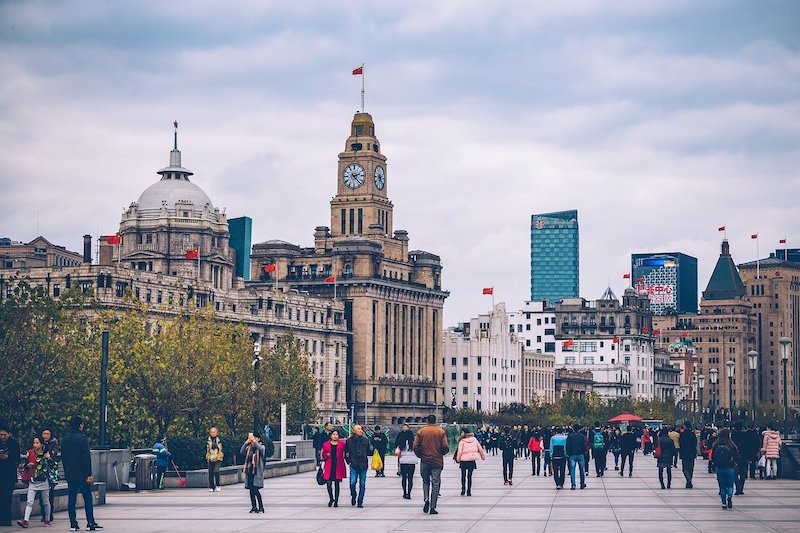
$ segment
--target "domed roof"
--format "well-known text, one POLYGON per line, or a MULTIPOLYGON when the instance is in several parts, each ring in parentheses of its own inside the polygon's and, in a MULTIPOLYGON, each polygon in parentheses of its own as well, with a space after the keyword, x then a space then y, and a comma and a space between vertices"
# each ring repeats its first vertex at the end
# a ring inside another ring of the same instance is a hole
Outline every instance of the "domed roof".
POLYGON ((214 208, 208 195, 198 186, 187 179, 172 179, 165 176, 159 181, 149 186, 141 195, 137 203, 140 211, 153 209, 160 210, 163 206, 172 211, 177 203, 192 205, 193 209, 201 211, 205 208, 212 212, 214 208))

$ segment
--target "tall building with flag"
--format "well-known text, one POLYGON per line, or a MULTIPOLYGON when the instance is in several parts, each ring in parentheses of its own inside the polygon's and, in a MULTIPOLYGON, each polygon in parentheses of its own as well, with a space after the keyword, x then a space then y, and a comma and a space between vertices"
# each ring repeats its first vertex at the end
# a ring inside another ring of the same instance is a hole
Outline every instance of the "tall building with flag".
POLYGON ((650 300, 652 313, 657 316, 673 313, 698 313, 698 287, 697 258, 678 252, 662 252, 657 253, 632 254, 631 261, 632 284, 639 292, 646 292, 650 300))
POLYGON ((561 298, 574 298, 579 296, 579 230, 577 210, 565 211, 531 215, 531 300, 545 300, 556 304, 561 298))

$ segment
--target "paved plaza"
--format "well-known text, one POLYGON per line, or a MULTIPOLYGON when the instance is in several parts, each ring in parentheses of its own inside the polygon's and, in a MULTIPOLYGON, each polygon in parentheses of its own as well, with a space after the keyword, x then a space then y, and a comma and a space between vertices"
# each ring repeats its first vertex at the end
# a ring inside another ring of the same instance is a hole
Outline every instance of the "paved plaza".
MULTIPOLYGON (((388 531, 487 532, 509 531, 518 532, 661 532, 800 532, 800 480, 748 481, 743 496, 736 496, 733 511, 721 511, 715 477, 706 473, 706 463, 698 459, 693 490, 686 490, 679 469, 674 471, 673 489, 660 490, 654 458, 637 454, 633 478, 618 476, 612 465, 603 478, 588 477, 586 490, 569 491, 569 478, 565 490, 556 491, 551 477, 531 477, 529 461, 516 460, 514 486, 503 486, 499 456, 488 458, 474 474, 473 497, 460 497, 459 470, 450 457, 446 459, 438 516, 422 514, 421 479, 416 478, 411 501, 402 499, 400 480, 389 467, 385 478, 368 477, 365 507, 359 510, 350 506, 348 489, 343 481, 340 508, 328 508, 325 487, 316 485, 314 473, 267 479, 263 492, 266 515, 249 514, 249 497, 242 485, 226 486, 221 493, 210 493, 204 489, 173 489, 157 493, 109 493, 106 505, 96 509, 97 520, 109 532, 180 532, 184 531, 243 532, 267 531, 271 532, 360 531, 374 533, 388 531)), ((67 515, 63 512, 56 514, 55 530, 67 530, 67 515)))

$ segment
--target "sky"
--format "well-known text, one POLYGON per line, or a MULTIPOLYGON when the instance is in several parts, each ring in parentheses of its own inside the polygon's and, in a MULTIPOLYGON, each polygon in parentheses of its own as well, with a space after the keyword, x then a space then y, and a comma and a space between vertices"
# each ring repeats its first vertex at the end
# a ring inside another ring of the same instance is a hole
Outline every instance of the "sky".
POLYGON ((462 0, 390 2, 197 1, 193 2, 4 0, 0 10, 0 235, 27 242, 38 235, 80 252, 83 234, 114 234, 123 210, 157 179, 156 171, 167 165, 174 119, 180 123, 179 146, 193 179, 229 217, 251 216, 254 243, 276 238, 311 247, 315 225, 330 225, 329 201, 336 192, 337 164, 360 100, 360 78, 350 71, 365 63, 366 110, 373 115, 387 164, 387 191, 394 204, 394 227, 409 231, 410 248, 434 252, 443 258, 443 286, 451 293, 445 305, 445 323, 451 325, 490 310, 491 298, 480 293, 487 286, 513 311, 530 297, 530 218, 533 213, 578 209, 580 226, 580 288, 585 299, 598 299, 608 284, 620 296, 632 253, 679 251, 699 258, 699 288, 704 289, 719 253, 720 226, 726 226, 735 262, 756 259, 756 232, 762 257, 787 237, 790 246, 800 246, 800 8, 797 1, 572 0, 549 2, 462 0))

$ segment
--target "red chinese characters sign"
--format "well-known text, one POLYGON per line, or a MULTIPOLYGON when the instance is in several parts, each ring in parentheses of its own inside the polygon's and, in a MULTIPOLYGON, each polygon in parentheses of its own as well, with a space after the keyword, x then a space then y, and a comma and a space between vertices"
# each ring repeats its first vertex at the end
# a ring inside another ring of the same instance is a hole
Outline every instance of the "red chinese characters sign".
POLYGON ((675 304, 675 288, 673 285, 665 284, 646 284, 642 283, 637 285, 637 290, 640 292, 646 292, 652 304, 675 304))

